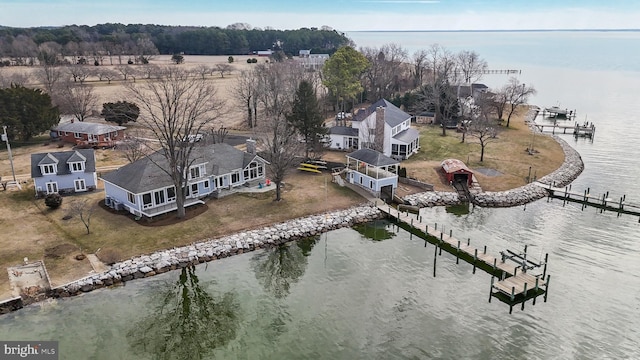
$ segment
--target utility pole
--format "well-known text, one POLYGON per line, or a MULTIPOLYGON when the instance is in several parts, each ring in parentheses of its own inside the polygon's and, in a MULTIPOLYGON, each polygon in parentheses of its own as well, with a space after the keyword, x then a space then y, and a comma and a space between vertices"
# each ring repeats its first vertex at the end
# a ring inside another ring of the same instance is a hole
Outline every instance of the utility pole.
POLYGON ((6 146, 8 151, 8 155, 10 162, 12 173, 13 181, 13 185, 15 185, 19 188, 21 189, 21 188, 16 179, 11 150, 10 144, 8 138, 7 132, 6 130, 7 126, 3 126, 3 130, 2 139, 6 142, 6 146))

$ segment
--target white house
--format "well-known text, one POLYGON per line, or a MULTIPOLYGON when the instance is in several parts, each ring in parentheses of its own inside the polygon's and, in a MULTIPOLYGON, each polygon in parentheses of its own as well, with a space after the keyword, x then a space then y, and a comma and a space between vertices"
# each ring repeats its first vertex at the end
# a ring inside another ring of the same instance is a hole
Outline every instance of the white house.
POLYGON ((347 155, 347 173, 346 178, 349 183, 358 185, 366 190, 383 199, 392 200, 398 185, 398 173, 399 161, 386 156, 379 152, 371 149, 364 148, 351 153, 347 155))
POLYGON ((332 127, 329 131, 329 137, 331 141, 330 148, 340 150, 369 148, 377 150, 386 156, 401 160, 406 159, 417 152, 419 148, 419 132, 411 127, 411 116, 386 100, 380 99, 368 108, 360 110, 351 121, 351 127, 339 126, 332 127))
MULTIPOLYGON (((201 200, 206 197, 219 197, 230 193, 233 188, 250 183, 265 182, 265 167, 266 161, 257 155, 241 151, 227 144, 221 143, 194 147, 191 155, 192 164, 184 173, 187 180, 185 207, 205 203, 201 200)), ((105 189, 105 204, 117 210, 125 210, 137 216, 151 217, 176 210, 176 190, 170 177, 163 169, 167 164, 166 160, 161 153, 157 152, 149 156, 127 165, 102 177, 105 189)))
POLYGON ((97 182, 95 154, 93 149, 79 149, 71 151, 38 153, 31 155, 31 175, 33 179, 37 197, 48 194, 53 193, 67 194, 87 191, 96 189, 97 182))

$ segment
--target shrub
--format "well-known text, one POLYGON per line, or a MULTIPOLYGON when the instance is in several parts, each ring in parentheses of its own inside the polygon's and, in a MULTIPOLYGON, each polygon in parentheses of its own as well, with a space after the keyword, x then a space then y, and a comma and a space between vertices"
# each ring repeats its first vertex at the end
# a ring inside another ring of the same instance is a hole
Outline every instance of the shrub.
POLYGON ((104 249, 100 249, 97 253, 96 251, 96 255, 99 259, 99 260, 108 265, 111 265, 121 260, 122 259, 122 255, 120 251, 116 249, 112 248, 106 248, 104 249))
POLYGON ((229 56, 228 59, 228 63, 233 63, 234 61, 234 60, 233 56, 229 56))
POLYGON ((52 209, 56 209, 61 206, 63 199, 61 195, 57 193, 52 193, 45 196, 45 205, 50 208, 52 209))
POLYGON ((401 177, 406 178, 407 170, 405 167, 400 167, 398 172, 398 176, 401 177))

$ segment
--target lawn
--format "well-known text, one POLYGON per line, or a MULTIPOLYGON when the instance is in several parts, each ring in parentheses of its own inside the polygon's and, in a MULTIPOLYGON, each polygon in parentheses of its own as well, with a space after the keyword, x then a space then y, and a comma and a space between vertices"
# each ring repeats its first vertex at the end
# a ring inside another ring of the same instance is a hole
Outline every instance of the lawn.
POLYGON ((407 175, 435 185, 435 190, 446 191, 451 191, 451 187, 445 182, 440 174, 440 164, 443 159, 452 158, 462 160, 472 170, 482 168, 494 169, 502 174, 498 176, 486 176, 476 171, 475 175, 484 191, 502 191, 515 188, 526 184, 531 167, 531 178, 539 178, 558 169, 564 160, 564 155, 559 144, 549 136, 537 134, 533 136, 524 120, 524 110, 518 113, 511 121, 509 128, 502 126, 496 139, 485 147, 484 161, 480 162, 480 154, 481 148, 477 139, 467 135, 463 144, 462 135, 451 128, 446 131, 446 136, 442 136, 442 130, 439 126, 427 125, 418 125, 417 128, 420 132, 420 149, 418 154, 403 162, 402 166, 407 168, 407 175), (530 155, 527 149, 534 140, 534 154, 530 155))

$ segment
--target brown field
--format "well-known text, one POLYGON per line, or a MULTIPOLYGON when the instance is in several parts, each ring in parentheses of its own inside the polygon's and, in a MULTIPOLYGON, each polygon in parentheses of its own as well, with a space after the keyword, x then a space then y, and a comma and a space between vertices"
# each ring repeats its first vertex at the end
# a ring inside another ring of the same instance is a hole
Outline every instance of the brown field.
MULTIPOLYGON (((273 202, 274 192, 259 194, 237 194, 221 199, 208 200, 206 211, 180 223, 164 226, 145 226, 126 216, 112 213, 96 205, 105 196, 101 188, 93 192, 64 198, 63 206, 56 210, 47 209, 42 200, 35 200, 30 175, 30 154, 36 152, 69 150, 69 144, 60 150, 55 143, 48 143, 45 135, 31 145, 13 147, 15 172, 24 183, 24 190, 0 191, 0 268, 20 264, 25 256, 32 260, 44 259, 55 286, 88 275, 91 270, 88 260, 75 260, 74 256, 79 253, 112 252, 122 259, 174 246, 178 246, 316 213, 345 208, 361 203, 363 199, 351 191, 333 184, 328 174, 316 175, 292 171, 287 179, 282 202, 273 202), (96 207, 91 220, 91 234, 87 235, 84 227, 79 219, 64 220, 69 204, 79 198, 89 198, 96 207)), ((525 150, 533 138, 524 121, 523 110, 511 122, 511 127, 500 132, 497 142, 487 145, 484 162, 479 162, 480 146, 470 137, 461 143, 461 134, 449 129, 446 137, 441 137, 441 130, 435 126, 421 125, 417 127, 421 134, 421 151, 401 165, 407 168, 409 176, 434 184, 436 190, 445 191, 451 190, 438 171, 441 161, 447 158, 457 158, 464 161, 471 169, 488 168, 498 170, 503 175, 491 177, 476 172, 477 178, 484 191, 501 191, 524 185, 531 166, 533 176, 542 177, 558 168, 564 159, 560 146, 548 136, 535 135, 535 148, 539 153, 530 156, 525 150)), ((234 73, 221 78, 218 74, 210 77, 218 86, 219 95, 226 100, 228 113, 220 123, 237 131, 242 130, 243 113, 236 111, 230 91, 239 70, 251 65, 246 63, 247 56, 234 56, 234 73)), ((124 89, 120 82, 110 84, 96 82, 96 90, 100 97, 100 102, 123 100, 124 89)), ((126 160, 118 150, 96 150, 97 167, 126 164, 126 160)), ((185 67, 228 62, 226 56, 185 56, 185 67)), ((5 179, 11 178, 11 170, 6 152, 2 151, 0 157, 0 175, 5 179)), ((8 276, 0 274, 0 299, 9 297, 8 276)), ((329 151, 324 157, 328 160, 343 162, 345 153, 329 151)), ((170 65, 169 56, 159 56, 153 63, 170 65)), ((89 121, 104 121, 98 118, 89 121)), ((25 68, 10 71, 29 70, 25 68)))

